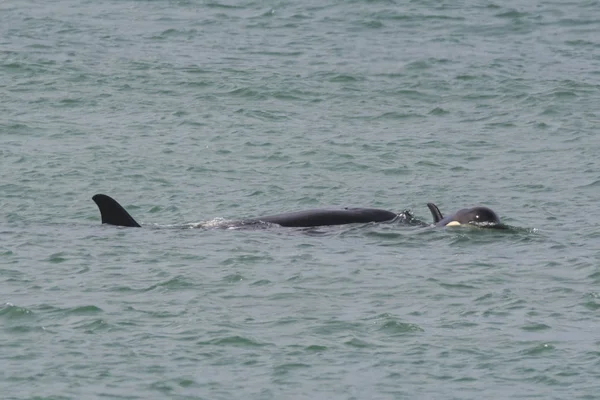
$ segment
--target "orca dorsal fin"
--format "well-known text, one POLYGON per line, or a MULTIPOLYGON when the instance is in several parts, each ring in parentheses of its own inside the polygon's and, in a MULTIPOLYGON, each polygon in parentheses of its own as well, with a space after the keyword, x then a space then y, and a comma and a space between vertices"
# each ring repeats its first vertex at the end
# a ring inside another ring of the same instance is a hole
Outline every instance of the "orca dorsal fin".
POLYGON ((126 210, 114 199, 104 194, 97 194, 92 197, 92 199, 97 205, 101 214, 101 219, 103 224, 107 224, 128 227, 141 227, 126 210))
POLYGON ((443 218, 443 216, 441 212, 437 206, 433 203, 427 203, 427 205, 433 217, 434 223, 435 224, 442 220, 443 218))

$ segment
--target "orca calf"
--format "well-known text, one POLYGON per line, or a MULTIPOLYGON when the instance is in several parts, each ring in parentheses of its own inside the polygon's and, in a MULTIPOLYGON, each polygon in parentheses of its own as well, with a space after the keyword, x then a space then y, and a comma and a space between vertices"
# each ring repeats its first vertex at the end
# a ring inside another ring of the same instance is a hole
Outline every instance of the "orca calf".
MULTIPOLYGON (((275 224, 285 227, 312 227, 377 222, 392 222, 401 221, 408 224, 427 226, 428 224, 414 219, 408 211, 397 213, 381 209, 367 208, 344 208, 342 209, 314 209, 266 216, 238 221, 233 226, 242 226, 264 224, 275 224)), ((426 204, 433 215, 434 225, 439 227, 444 226, 473 225, 483 227, 501 227, 499 218, 491 209, 484 207, 477 207, 469 209, 463 209, 450 216, 444 217, 437 206, 432 203, 426 204)), ((102 223, 111 225, 127 227, 140 227, 133 217, 114 199, 104 194, 96 194, 92 198, 98 207, 101 215, 102 223)))
POLYGON ((444 218, 438 207, 432 203, 426 203, 433 217, 435 226, 448 226, 473 225, 481 227, 489 227, 500 228, 505 227, 500 223, 500 219, 494 211, 486 207, 476 207, 468 209, 462 209, 451 215, 444 218))

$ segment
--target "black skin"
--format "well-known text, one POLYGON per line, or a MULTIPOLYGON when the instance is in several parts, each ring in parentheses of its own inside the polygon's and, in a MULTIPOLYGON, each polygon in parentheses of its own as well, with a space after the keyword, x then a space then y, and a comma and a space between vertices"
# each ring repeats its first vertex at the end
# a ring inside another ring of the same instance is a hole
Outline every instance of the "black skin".
MULTIPOLYGON (((266 216, 240 221, 239 225, 251 225, 261 223, 271 223, 286 227, 311 227, 331 225, 339 225, 355 223, 384 222, 390 222, 400 217, 396 213, 380 209, 360 208, 346 208, 344 209, 316 209, 266 216)), ((92 198, 97 205, 100 211, 103 224, 107 224, 128 227, 141 227, 128 212, 116 201, 107 195, 97 194, 92 198)))
POLYGON ((129 227, 141 227, 134 219, 117 201, 106 195, 100 194, 95 194, 92 198, 100 210, 102 223, 111 225, 129 227))

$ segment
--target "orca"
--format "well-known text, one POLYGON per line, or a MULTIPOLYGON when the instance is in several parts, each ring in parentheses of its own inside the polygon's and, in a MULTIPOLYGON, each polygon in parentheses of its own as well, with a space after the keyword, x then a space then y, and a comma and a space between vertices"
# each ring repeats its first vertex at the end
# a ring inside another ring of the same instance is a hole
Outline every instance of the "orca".
POLYGON ((426 203, 433 217, 435 226, 441 227, 445 226, 447 227, 465 225, 471 225, 481 227, 489 227, 500 228, 504 227, 500 222, 498 215, 492 210, 486 207, 477 207, 465 209, 462 209, 451 215, 444 217, 438 207, 433 203, 426 203))
MULTIPOLYGON (((358 223, 383 222, 392 222, 400 218, 408 219, 411 215, 407 212, 399 214, 381 209, 367 208, 345 208, 341 209, 314 209, 266 216, 242 220, 235 224, 240 226, 267 223, 276 224, 285 227, 312 227, 358 223)), ((96 194, 92 198, 98 207, 101 215, 102 223, 112 225, 126 227, 140 227, 133 217, 114 199, 104 194, 96 194)))

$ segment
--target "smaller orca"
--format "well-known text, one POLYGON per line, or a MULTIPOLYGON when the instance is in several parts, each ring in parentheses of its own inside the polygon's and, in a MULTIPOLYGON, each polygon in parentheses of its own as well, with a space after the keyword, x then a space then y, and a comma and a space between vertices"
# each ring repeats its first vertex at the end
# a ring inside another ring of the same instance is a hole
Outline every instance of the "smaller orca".
POLYGON ((486 207, 477 207, 466 209, 461 209, 452 215, 444 217, 438 207, 432 203, 426 203, 433 217, 435 226, 449 226, 472 225, 482 227, 492 227, 499 228, 503 227, 497 214, 492 210, 486 207))

